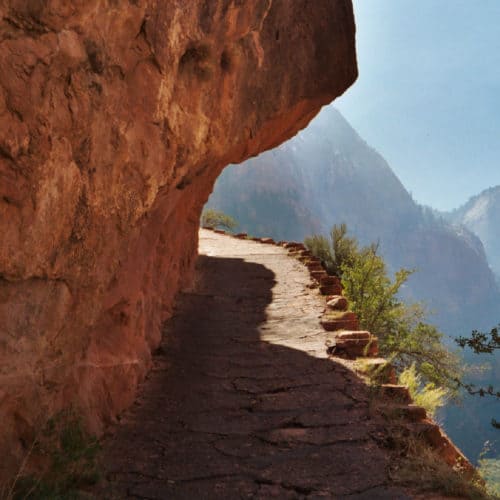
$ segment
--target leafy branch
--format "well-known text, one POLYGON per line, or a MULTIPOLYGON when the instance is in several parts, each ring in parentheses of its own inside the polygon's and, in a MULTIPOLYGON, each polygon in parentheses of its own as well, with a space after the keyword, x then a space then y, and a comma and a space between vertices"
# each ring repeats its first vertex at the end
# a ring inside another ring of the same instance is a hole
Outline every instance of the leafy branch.
POLYGON ((470 338, 466 337, 459 337, 455 342, 462 348, 469 347, 477 354, 485 353, 492 354, 495 350, 500 349, 500 337, 499 332, 500 324, 498 326, 492 329, 489 333, 485 333, 474 330, 472 333, 470 338))
MULTIPOLYGON (((500 349, 500 338, 499 331, 500 325, 496 326, 488 333, 486 333, 475 330, 472 332, 471 337, 460 337, 454 340, 462 349, 468 348, 472 349, 475 354, 493 354, 496 350, 500 349)), ((490 384, 486 387, 478 387, 470 383, 456 382, 462 387, 471 395, 479 395, 480 397, 489 396, 495 397, 500 399, 500 391, 495 389, 490 384)), ((495 428, 500 428, 500 424, 493 419, 492 424, 495 428)))

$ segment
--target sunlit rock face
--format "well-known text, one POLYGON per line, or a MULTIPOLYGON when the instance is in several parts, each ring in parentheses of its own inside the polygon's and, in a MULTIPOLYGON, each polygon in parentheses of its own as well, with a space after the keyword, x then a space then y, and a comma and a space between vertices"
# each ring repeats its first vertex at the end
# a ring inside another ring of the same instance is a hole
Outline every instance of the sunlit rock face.
POLYGON ((357 77, 351 0, 296 0, 73 0, 4 0, 0 7, 0 417, 0 476, 5 476, 25 454, 44 418, 70 403, 76 406, 96 433, 132 401, 136 387, 150 366, 151 352, 159 343, 162 321, 169 316, 176 291, 190 276, 196 251, 199 214, 221 169, 284 141, 306 125, 322 106, 342 93, 357 77))

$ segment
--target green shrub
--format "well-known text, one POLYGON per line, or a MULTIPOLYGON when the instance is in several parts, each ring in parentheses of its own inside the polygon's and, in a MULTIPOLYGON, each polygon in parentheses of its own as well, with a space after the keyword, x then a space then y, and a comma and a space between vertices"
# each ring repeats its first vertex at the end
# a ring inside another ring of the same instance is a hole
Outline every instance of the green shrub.
POLYGON ((423 384, 421 375, 417 374, 415 364, 413 364, 404 370, 399 376, 399 383, 408 387, 410 393, 416 405, 424 407, 430 416, 434 417, 437 410, 445 405, 448 399, 449 390, 441 387, 436 387, 434 383, 423 384))
POLYGON ((207 209, 203 211, 201 218, 201 226, 214 229, 215 228, 220 228, 225 229, 231 231, 235 230, 238 226, 237 221, 232 217, 220 211, 213 209, 207 209))
POLYGON ((36 439, 30 451, 31 456, 27 458, 44 464, 42 469, 28 474, 21 470, 10 489, 7 499, 30 499, 51 500, 74 499, 82 498, 82 490, 87 487, 96 483, 99 479, 99 472, 97 464, 97 455, 100 449, 97 439, 87 433, 83 426, 81 419, 73 409, 62 411, 52 418, 48 420, 36 439))
POLYGON ((358 250, 358 244, 355 238, 347 237, 347 227, 344 223, 339 226, 334 225, 330 234, 330 242, 326 237, 319 235, 315 235, 305 238, 304 243, 309 250, 318 258, 322 261, 323 266, 330 275, 334 275, 340 277, 342 273, 342 266, 349 265, 352 261, 353 256, 357 254, 358 250))

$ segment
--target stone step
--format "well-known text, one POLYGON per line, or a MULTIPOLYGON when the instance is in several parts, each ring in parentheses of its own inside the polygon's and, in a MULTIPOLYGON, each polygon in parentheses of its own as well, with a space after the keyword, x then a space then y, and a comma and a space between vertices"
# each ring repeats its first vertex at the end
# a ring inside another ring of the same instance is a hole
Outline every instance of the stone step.
POLYGON ((346 298, 344 296, 340 295, 335 295, 327 298, 327 308, 331 310, 338 311, 347 311, 348 307, 348 302, 346 298))
POLYGON ((310 274, 312 278, 319 282, 320 281, 322 277, 327 276, 327 274, 325 270, 321 270, 317 271, 311 271, 310 274))
MULTIPOLYGON (((359 357, 372 356, 376 356, 378 353, 378 339, 369 332, 361 330, 354 329, 340 331, 332 336, 328 337, 326 343, 328 347, 327 352, 334 355, 344 357, 351 359, 359 357)), ((348 315, 352 315, 355 317, 354 313, 347 313, 348 315)))
POLYGON ((309 271, 324 271, 324 269, 320 262, 313 262, 309 261, 305 263, 305 264, 309 271))
POLYGON ((294 242, 285 242, 283 246, 287 249, 305 249, 305 247, 302 243, 294 242))
POLYGON ((408 388, 405 386, 397 384, 382 384, 380 387, 381 393, 383 396, 397 401, 403 403, 412 403, 412 399, 409 392, 408 388))
POLYGON ((323 317, 320 322, 323 327, 327 331, 333 331, 344 330, 355 331, 359 330, 359 323, 357 318, 354 313, 346 312, 343 317, 333 318, 327 316, 323 317))
POLYGON ((264 238, 260 238, 260 242, 264 244, 276 244, 275 240, 271 238, 267 238, 268 237, 264 238))
POLYGON ((461 473, 470 478, 474 475, 475 469, 469 461, 442 430, 439 425, 429 420, 412 423, 407 426, 410 432, 418 437, 424 438, 436 451, 447 464, 453 467, 460 467, 461 473))
MULTIPOLYGON (((369 342, 372 337, 371 332, 360 330, 355 331, 343 331, 336 335, 337 340, 364 340, 369 342)), ((355 313, 346 313, 345 317, 353 318, 357 318, 355 313)))
POLYGON ((328 351, 337 356, 346 357, 350 359, 354 359, 359 357, 376 356, 378 353, 378 339, 372 336, 370 339, 338 339, 333 347, 328 351))
POLYGON ((356 365, 356 369, 360 372, 368 376, 379 383, 385 383, 396 384, 396 373, 394 367, 384 358, 368 358, 362 360, 356 365))
POLYGON ((328 296, 333 295, 341 295, 343 290, 342 289, 341 285, 340 284, 338 285, 320 285, 319 289, 321 294, 324 295, 328 296))
POLYGON ((320 283, 321 285, 330 286, 341 286, 341 283, 339 278, 335 276, 327 276, 323 278, 322 278, 320 283))
POLYGON ((391 406, 390 411, 403 418, 406 420, 413 422, 420 422, 426 420, 427 416, 426 409, 420 406, 413 404, 403 404, 401 405, 397 405, 391 406))
POLYGON ((305 246, 301 244, 297 244, 297 246, 287 247, 286 247, 290 254, 296 254, 301 251, 306 250, 305 246))

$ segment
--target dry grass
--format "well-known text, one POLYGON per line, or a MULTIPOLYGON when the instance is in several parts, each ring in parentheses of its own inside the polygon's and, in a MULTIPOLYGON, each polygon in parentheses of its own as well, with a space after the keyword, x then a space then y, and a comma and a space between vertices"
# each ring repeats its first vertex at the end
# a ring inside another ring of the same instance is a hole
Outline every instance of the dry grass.
POLYGON ((60 412, 55 416, 47 420, 38 433, 11 483, 0 488, 0 500, 6 500, 37 499, 42 500, 66 500, 86 498, 85 489, 98 481, 99 477, 97 462, 97 454, 99 450, 99 443, 95 438, 87 433, 77 412, 70 408, 60 412))
POLYGON ((454 467, 449 466, 425 441, 410 434, 402 422, 396 421, 389 427, 390 435, 388 446, 392 450, 393 458, 390 473, 393 483, 423 494, 438 493, 448 497, 463 498, 474 500, 490 500, 499 498, 489 494, 481 477, 478 473, 471 478, 461 469, 459 463, 454 467))

